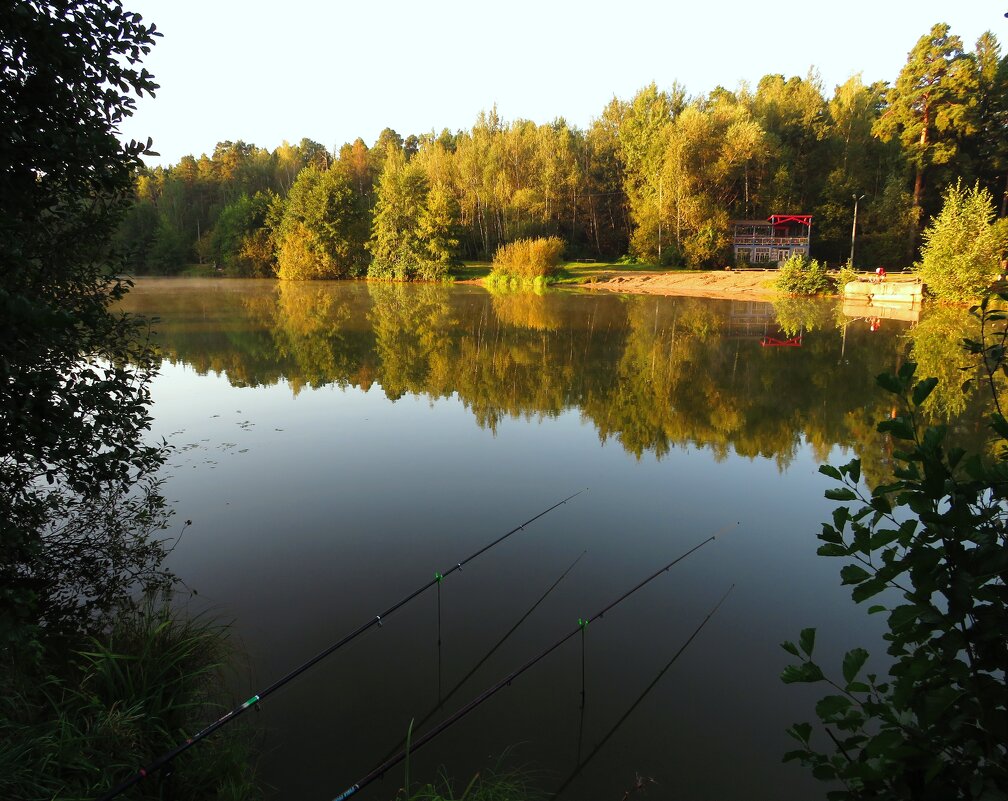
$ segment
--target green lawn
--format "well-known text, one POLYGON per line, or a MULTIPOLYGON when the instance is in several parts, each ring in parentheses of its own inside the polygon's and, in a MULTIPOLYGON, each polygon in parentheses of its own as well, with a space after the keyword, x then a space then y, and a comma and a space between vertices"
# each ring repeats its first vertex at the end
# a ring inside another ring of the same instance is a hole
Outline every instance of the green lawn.
MULTIPOLYGON (((562 285, 575 285, 608 278, 623 274, 681 272, 683 269, 659 268, 649 264, 626 264, 596 261, 590 262, 573 261, 562 263, 558 276, 550 283, 562 285)), ((486 278, 490 273, 493 265, 489 262, 465 262, 463 266, 452 270, 452 277, 456 280, 480 280, 486 278)))

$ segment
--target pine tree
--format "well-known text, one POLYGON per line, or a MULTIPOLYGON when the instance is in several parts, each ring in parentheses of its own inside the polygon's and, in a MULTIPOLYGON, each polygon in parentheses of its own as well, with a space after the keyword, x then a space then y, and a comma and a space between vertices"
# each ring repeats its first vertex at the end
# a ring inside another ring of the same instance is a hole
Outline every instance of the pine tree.
POLYGON ((895 137, 899 139, 914 170, 913 204, 919 220, 924 201, 927 172, 932 166, 948 163, 956 157, 960 138, 972 134, 976 128, 975 110, 978 81, 975 61, 964 53, 960 37, 949 34, 949 25, 943 23, 934 25, 929 34, 920 38, 909 54, 907 62, 887 98, 888 107, 874 127, 875 133, 886 142, 895 137))

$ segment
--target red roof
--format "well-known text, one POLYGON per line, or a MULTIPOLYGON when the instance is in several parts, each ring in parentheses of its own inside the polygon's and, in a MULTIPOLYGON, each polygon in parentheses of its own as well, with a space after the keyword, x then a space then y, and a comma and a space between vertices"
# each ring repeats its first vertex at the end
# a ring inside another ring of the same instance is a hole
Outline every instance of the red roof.
POLYGON ((791 223, 798 223, 810 227, 811 223, 812 215, 775 215, 769 216, 769 221, 775 226, 782 226, 791 223))

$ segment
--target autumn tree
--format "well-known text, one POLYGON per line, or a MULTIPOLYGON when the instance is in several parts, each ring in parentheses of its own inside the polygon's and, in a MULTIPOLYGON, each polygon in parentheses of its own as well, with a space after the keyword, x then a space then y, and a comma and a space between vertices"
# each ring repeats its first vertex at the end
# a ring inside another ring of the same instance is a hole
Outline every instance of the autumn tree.
POLYGON ((311 166, 302 170, 291 189, 275 232, 278 278, 290 280, 301 280, 315 278, 335 278, 359 275, 364 269, 363 240, 359 237, 360 210, 356 207, 351 186, 343 171, 337 168, 327 169, 311 166))

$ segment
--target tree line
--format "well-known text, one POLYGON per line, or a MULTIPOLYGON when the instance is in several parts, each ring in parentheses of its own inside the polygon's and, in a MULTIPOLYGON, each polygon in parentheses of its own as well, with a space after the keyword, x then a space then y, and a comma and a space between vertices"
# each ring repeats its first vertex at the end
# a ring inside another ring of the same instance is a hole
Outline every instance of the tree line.
POLYGON ((135 201, 119 231, 116 243, 135 272, 176 273, 195 261, 234 275, 303 278, 373 277, 439 279, 461 260, 489 260, 500 246, 521 238, 561 236, 569 258, 632 259, 665 266, 718 267, 731 261, 729 219, 763 219, 773 213, 812 213, 812 251, 823 261, 841 264, 849 255, 854 197, 858 199, 858 265, 908 266, 917 256, 922 226, 939 211, 943 189, 957 181, 987 189, 998 201, 1000 217, 1008 215, 1008 63, 994 34, 985 32, 969 51, 946 24, 937 24, 915 44, 895 82, 866 84, 855 74, 827 97, 817 76, 765 75, 756 85, 692 96, 677 82, 664 91, 652 83, 627 101, 614 98, 584 131, 560 118, 548 124, 502 120, 495 108, 479 114, 471 130, 403 136, 386 128, 370 148, 361 138, 333 152, 308 138, 270 151, 240 141, 219 143, 211 156, 184 156, 178 164, 138 172, 135 201))

